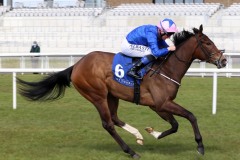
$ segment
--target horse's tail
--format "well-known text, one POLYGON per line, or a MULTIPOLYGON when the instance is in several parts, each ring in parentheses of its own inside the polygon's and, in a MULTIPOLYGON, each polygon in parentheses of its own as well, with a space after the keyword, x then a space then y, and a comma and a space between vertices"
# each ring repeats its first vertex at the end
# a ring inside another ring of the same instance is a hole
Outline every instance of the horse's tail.
POLYGON ((37 82, 28 82, 17 78, 17 82, 19 85, 19 93, 24 97, 29 100, 35 101, 54 100, 61 98, 64 96, 65 90, 66 87, 70 87, 71 78, 70 78, 72 73, 73 67, 73 66, 70 67, 62 71, 52 74, 41 80, 37 82))

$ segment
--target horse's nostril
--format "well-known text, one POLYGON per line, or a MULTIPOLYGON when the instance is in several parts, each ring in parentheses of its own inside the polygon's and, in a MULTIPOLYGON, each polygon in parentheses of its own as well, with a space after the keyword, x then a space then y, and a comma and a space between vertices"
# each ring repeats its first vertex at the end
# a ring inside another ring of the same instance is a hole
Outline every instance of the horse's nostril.
POLYGON ((222 67, 225 67, 227 63, 227 60, 225 59, 224 58, 221 62, 222 67))

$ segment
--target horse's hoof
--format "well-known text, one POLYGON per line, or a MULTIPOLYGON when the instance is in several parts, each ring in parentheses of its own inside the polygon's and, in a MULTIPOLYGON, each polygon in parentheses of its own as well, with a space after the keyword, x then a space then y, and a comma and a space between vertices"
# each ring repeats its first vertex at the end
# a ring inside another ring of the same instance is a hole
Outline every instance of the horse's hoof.
POLYGON ((134 159, 140 159, 142 157, 136 153, 131 157, 134 159))
POLYGON ((198 147, 197 150, 199 154, 204 155, 204 147, 198 147))
POLYGON ((143 140, 141 139, 137 139, 136 142, 141 145, 143 145, 143 140))
POLYGON ((146 127, 145 129, 148 133, 152 133, 154 129, 152 128, 154 127, 146 127))

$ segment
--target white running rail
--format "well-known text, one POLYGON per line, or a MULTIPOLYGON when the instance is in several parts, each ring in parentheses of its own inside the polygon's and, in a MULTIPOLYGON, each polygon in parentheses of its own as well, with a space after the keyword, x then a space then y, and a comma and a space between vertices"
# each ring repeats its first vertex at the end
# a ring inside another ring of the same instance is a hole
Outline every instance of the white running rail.
MULTIPOLYGON (((69 66, 73 65, 74 63, 74 57, 82 57, 88 53, 78 54, 80 53, 57 53, 59 54, 53 53, 4 53, 6 54, 2 53, 0 55, 0 73, 12 73, 13 75, 13 109, 17 109, 17 100, 16 96, 17 92, 16 85, 16 77, 17 73, 30 73, 34 72, 45 73, 57 72, 62 70, 66 68, 49 68, 49 64, 48 57, 68 57, 69 59, 69 66), (20 68, 2 68, 1 62, 1 58, 7 58, 16 57, 20 57, 20 68), (36 69, 34 68, 25 68, 25 57, 30 57, 34 55, 35 56, 40 56, 42 62, 41 63, 41 68, 36 69)), ((198 73, 199 74, 198 76, 202 74, 210 74, 210 76, 213 76, 213 89, 212 110, 212 114, 216 114, 217 106, 217 83, 218 73, 234 74, 240 75, 240 69, 233 69, 232 66, 232 58, 236 57, 240 58, 240 53, 225 53, 224 55, 226 56, 228 60, 228 64, 225 68, 221 69, 211 68, 207 68, 204 66, 200 68, 191 68, 187 71, 186 75, 190 75, 198 73)))
MULTIPOLYGON (((212 114, 216 114, 217 108, 217 83, 218 73, 240 73, 240 69, 210 69, 204 68, 206 69, 196 68, 191 68, 186 72, 189 73, 212 73, 213 75, 213 90, 212 109, 212 114)), ((66 68, 52 69, 23 69, 9 68, 7 69, 0 69, 0 73, 12 73, 13 85, 13 109, 16 109, 17 107, 17 98, 16 77, 17 73, 30 73, 34 72, 45 73, 57 72, 65 69, 66 68)))

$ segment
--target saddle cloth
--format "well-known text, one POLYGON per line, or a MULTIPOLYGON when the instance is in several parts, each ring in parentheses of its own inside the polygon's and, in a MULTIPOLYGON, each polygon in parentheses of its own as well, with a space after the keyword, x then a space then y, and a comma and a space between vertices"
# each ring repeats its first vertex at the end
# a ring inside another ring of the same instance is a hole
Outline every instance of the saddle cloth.
MULTIPOLYGON (((125 55, 120 52, 114 56, 114 57, 112 65, 113 79, 119 83, 126 86, 130 87, 134 87, 134 78, 127 75, 127 71, 132 67, 134 63, 133 62, 133 58, 125 55)), ((146 73, 146 69, 144 68, 140 70, 139 73, 141 76, 142 78, 146 73)), ((140 86, 141 81, 142 80, 137 80, 137 82, 140 86)))

